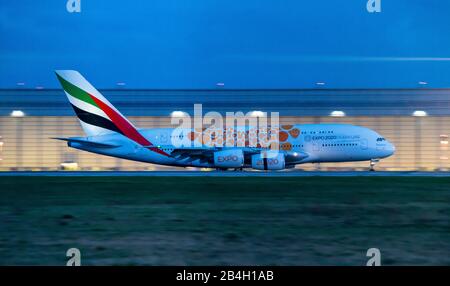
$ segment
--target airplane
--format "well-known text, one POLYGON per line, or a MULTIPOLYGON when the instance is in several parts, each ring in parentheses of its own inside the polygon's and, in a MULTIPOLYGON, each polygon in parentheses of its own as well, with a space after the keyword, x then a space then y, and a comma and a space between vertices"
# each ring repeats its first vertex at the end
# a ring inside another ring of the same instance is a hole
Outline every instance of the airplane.
MULTIPOLYGON (((220 146, 208 144, 201 142, 193 147, 175 146, 171 138, 174 133, 174 128, 138 129, 126 118, 95 88, 78 71, 68 70, 59 70, 55 72, 64 91, 78 118, 82 128, 86 136, 65 138, 58 137, 53 139, 66 141, 69 147, 93 153, 136 161, 169 166, 208 168, 220 170, 249 168, 259 170, 281 170, 293 168, 299 164, 312 163, 337 162, 370 161, 370 171, 379 160, 393 155, 395 151, 395 146, 375 131, 364 127, 347 124, 307 124, 281 125, 278 130, 278 149, 276 153, 270 151, 270 149, 259 145, 249 145, 247 141, 244 145, 220 146)), ((204 129, 196 130, 192 128, 184 130, 179 135, 190 141, 201 140, 204 129)), ((247 127, 245 131, 247 135, 251 127, 247 127)))

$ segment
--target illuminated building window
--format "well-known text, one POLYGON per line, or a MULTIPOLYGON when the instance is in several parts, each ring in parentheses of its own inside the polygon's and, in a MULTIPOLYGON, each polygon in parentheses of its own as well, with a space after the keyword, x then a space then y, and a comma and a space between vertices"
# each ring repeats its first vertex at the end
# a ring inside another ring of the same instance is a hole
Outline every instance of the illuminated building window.
POLYGON ((2 159, 2 150, 4 143, 2 140, 2 136, 0 136, 0 162, 2 159))

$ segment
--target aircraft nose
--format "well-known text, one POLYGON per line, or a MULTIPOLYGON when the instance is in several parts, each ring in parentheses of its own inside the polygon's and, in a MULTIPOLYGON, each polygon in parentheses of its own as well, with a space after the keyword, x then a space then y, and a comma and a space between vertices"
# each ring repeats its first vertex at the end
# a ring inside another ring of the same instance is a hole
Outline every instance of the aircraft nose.
POLYGON ((385 141, 383 145, 378 147, 377 146, 377 151, 381 159, 382 158, 386 158, 392 156, 395 152, 396 149, 394 145, 388 141, 385 141))
POLYGON ((390 156, 394 154, 396 149, 394 144, 393 144, 389 142, 388 144, 388 148, 387 149, 389 153, 389 157, 390 156))

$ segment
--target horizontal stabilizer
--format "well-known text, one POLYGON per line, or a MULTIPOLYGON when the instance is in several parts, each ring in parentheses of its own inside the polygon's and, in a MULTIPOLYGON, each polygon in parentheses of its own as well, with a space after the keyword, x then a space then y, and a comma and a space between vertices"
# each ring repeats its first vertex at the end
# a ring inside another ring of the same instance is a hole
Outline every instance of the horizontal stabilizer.
POLYGON ((110 143, 102 142, 97 142, 85 139, 86 138, 66 138, 56 137, 54 138, 50 138, 53 139, 65 141, 66 141, 69 143, 77 143, 82 144, 86 146, 97 148, 115 148, 121 146, 119 145, 110 143))

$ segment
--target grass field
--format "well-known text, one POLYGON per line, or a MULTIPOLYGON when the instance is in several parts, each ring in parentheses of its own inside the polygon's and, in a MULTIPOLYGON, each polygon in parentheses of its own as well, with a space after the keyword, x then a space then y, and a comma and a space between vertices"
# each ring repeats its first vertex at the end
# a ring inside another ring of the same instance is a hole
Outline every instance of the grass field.
POLYGON ((77 247, 81 252, 83 265, 318 265, 365 265, 367 248, 380 248, 383 265, 450 265, 450 178, 416 177, 304 177, 297 178, 165 177, 0 177, 0 265, 65 265, 67 248, 77 247))

